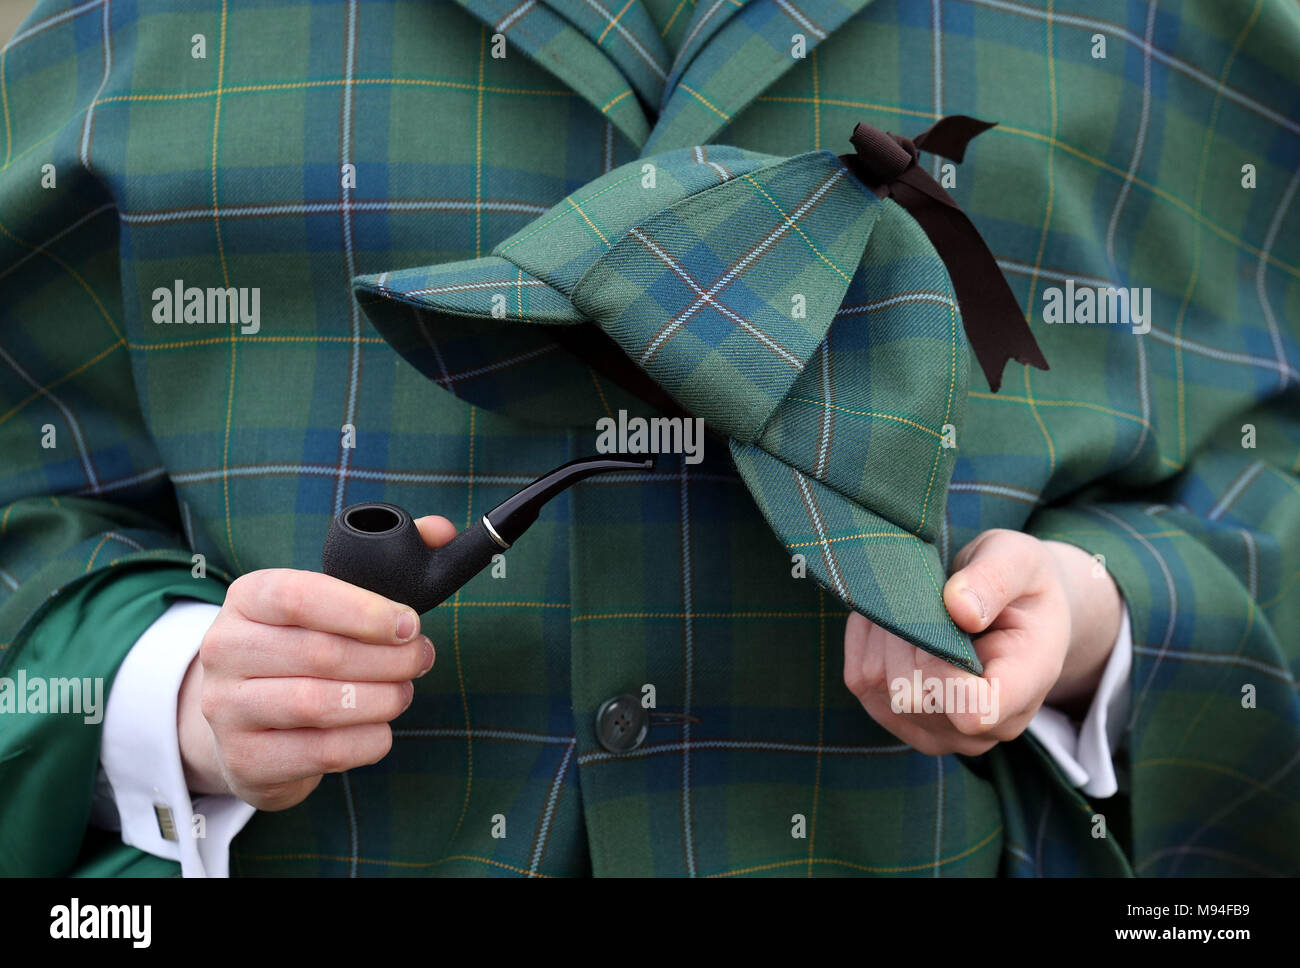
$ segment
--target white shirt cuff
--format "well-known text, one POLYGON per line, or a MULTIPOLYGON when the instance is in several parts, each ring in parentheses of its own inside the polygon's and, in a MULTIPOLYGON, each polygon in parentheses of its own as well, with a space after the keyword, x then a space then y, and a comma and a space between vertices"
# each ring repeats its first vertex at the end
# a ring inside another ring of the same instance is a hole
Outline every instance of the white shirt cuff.
POLYGON ((1070 782, 1090 797, 1103 799, 1114 795, 1119 789, 1112 759, 1122 740, 1129 706, 1129 678, 1132 660, 1132 638, 1129 612, 1126 606, 1122 610, 1121 626, 1095 695, 1079 730, 1075 729, 1069 718, 1056 709, 1044 705, 1029 723, 1028 730, 1047 750, 1070 782))
POLYGON ((92 821, 103 828, 120 829, 123 842, 148 853, 180 862, 183 876, 228 877, 229 845, 255 812, 255 808, 232 795, 190 797, 184 775, 177 729, 177 709, 180 686, 205 634, 220 610, 217 605, 187 600, 173 605, 140 636, 121 666, 111 688, 104 716, 100 758, 101 769, 92 821))

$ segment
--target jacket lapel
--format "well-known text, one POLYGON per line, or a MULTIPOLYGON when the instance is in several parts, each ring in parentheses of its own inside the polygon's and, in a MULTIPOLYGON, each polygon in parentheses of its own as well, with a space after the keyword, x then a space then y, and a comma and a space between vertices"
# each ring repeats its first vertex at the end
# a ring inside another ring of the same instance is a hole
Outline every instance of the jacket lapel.
POLYGON ((720 0, 702 0, 670 77, 664 103, 643 154, 709 143, 745 107, 802 58, 871 0, 720 0), (797 50, 795 34, 803 37, 801 49, 797 50))
POLYGON ((673 63, 661 108, 667 101, 667 95, 675 89, 683 71, 720 28, 751 0, 699 0, 694 9, 694 13, 687 27, 673 63))
POLYGON ((549 6, 578 30, 594 45, 613 61, 646 105, 657 107, 662 100, 671 66, 671 58, 648 13, 639 0, 547 0, 549 6))
MULTIPOLYGON (((582 14, 582 29, 564 16, 553 5, 535 0, 456 0, 461 6, 524 52, 594 106, 605 117, 638 148, 645 144, 651 126, 638 95, 653 105, 664 81, 656 72, 666 74, 666 55, 644 12, 634 0, 619 18, 617 10, 604 17, 595 7, 608 11, 602 0, 591 0, 590 14, 582 14)), ((585 0, 554 0, 576 16, 585 0)))
POLYGON ((456 0, 466 9, 586 99, 644 154, 709 143, 742 109, 871 0, 699 0, 675 60, 671 59, 641 0, 456 0), (657 120, 646 113, 660 104, 657 120))

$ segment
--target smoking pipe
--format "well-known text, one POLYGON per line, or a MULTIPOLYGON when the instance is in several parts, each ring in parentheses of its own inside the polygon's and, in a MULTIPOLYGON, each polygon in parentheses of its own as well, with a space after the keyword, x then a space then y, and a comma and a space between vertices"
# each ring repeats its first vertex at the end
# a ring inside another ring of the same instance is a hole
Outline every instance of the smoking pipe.
POLYGON ((442 603, 490 563, 494 556, 509 548, 537 519, 541 506, 575 483, 599 473, 652 469, 655 458, 602 456, 573 460, 540 477, 485 514, 479 521, 436 550, 425 545, 410 514, 396 505, 379 502, 358 503, 341 510, 332 523, 322 548, 323 572, 409 606, 421 614, 442 603))

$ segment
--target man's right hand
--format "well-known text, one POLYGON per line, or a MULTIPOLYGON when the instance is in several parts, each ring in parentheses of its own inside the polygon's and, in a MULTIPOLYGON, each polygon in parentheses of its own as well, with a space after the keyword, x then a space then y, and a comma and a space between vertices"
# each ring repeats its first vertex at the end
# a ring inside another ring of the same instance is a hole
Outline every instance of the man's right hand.
MULTIPOLYGON (((282 810, 298 804, 316 788, 324 773, 335 773, 379 762, 392 746, 390 722, 409 707, 415 690, 413 680, 427 673, 435 661, 432 643, 420 633, 419 616, 410 608, 322 573, 267 568, 240 576, 229 588, 224 603, 184 678, 178 700, 178 735, 187 784, 194 794, 232 794, 261 810, 282 810)), ((416 522, 427 545, 437 547, 454 538, 456 529, 445 517, 423 517, 416 522)))

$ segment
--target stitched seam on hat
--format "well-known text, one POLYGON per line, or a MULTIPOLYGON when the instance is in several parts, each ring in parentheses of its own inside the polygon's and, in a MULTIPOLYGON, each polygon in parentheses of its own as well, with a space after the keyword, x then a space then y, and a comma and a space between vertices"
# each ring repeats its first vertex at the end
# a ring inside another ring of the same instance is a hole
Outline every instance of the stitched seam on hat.
POLYGON ((896 421, 910 426, 922 431, 927 434, 942 439, 942 434, 911 419, 889 413, 855 410, 823 401, 808 398, 791 396, 786 398, 792 402, 804 403, 855 416, 871 417, 896 421))
MULTIPOLYGON (((506 258, 504 253, 509 249, 531 238, 560 219, 572 214, 573 208, 560 210, 549 219, 536 225, 528 234, 518 236, 501 244, 491 254, 506 258)), ((623 178, 617 180, 608 185, 584 199, 583 203, 589 203, 602 195, 640 176, 640 170, 636 169, 623 178)), ((560 202, 571 200, 571 195, 560 202)))
MULTIPOLYGON (((943 425, 949 424, 951 415, 956 378, 957 356, 957 315, 955 303, 950 303, 950 331, 952 335, 950 359, 950 381, 943 425)), ((936 449, 930 476, 922 506, 918 531, 924 528, 934 483, 943 450, 942 438, 936 449)))

